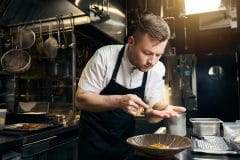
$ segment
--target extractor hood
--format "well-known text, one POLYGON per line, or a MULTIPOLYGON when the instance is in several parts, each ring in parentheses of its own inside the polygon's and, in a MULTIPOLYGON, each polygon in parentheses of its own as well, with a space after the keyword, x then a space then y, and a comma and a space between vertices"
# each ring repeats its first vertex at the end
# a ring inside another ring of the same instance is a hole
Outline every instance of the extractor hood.
POLYGON ((49 21, 54 26, 58 25, 57 24, 56 16, 61 16, 65 19, 64 23, 68 27, 70 22, 68 19, 70 16, 68 15, 73 15, 74 19, 74 24, 77 25, 87 24, 87 28, 95 27, 100 35, 101 31, 104 34, 101 36, 108 36, 113 39, 119 42, 123 42, 126 33, 126 27, 125 23, 126 19, 124 10, 121 3, 116 0, 108 1, 110 0, 55 0, 0 0, 0 27, 16 28, 18 26, 26 26, 34 28, 38 28, 39 25, 41 25, 48 29, 49 21))
POLYGON ((76 23, 89 23, 90 21, 87 14, 67 0, 1 0, 0 3, 0 25, 8 27, 15 26, 23 24, 30 24, 34 22, 45 21, 50 21, 55 19, 57 15, 59 15, 66 16, 71 14, 75 17, 78 17, 85 18, 84 21, 77 21, 75 20, 76 23))

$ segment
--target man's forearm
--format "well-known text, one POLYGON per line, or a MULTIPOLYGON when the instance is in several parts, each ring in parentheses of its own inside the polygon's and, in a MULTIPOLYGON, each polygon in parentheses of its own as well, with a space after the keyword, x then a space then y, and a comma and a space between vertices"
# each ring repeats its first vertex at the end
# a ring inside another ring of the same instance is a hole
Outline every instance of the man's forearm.
POLYGON ((77 93, 76 96, 76 105, 78 109, 82 110, 86 110, 92 112, 97 112, 111 110, 116 108, 119 107, 119 100, 121 95, 101 95, 91 92, 87 92, 83 93, 77 93))

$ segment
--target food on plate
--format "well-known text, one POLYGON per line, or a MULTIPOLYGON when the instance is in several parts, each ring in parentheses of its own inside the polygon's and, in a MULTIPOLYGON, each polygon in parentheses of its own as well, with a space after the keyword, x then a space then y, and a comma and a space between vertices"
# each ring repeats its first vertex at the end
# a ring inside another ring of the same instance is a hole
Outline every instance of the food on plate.
POLYGON ((160 149, 165 149, 170 148, 170 146, 165 144, 161 144, 155 143, 156 144, 151 144, 150 147, 160 149))
POLYGON ((35 123, 27 123, 17 126, 17 129, 31 129, 40 127, 41 124, 35 123))

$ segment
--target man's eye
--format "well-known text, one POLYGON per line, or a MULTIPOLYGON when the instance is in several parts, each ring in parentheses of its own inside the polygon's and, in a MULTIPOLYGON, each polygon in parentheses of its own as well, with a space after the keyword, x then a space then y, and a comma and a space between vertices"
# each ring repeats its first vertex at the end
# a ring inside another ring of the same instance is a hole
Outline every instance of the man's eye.
POLYGON ((153 53, 149 52, 142 52, 147 55, 151 55, 153 53))

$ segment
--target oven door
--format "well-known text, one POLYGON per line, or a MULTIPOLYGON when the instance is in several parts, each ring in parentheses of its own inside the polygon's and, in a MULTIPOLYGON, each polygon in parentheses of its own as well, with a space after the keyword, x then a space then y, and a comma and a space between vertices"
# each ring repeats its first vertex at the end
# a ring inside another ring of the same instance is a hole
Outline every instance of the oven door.
POLYGON ((50 160, 54 159, 69 160, 77 160, 78 158, 78 139, 77 137, 73 138, 69 138, 65 139, 66 138, 60 138, 56 136, 54 136, 49 138, 38 141, 23 145, 22 150, 22 160, 32 160, 36 159, 41 160, 50 160))

